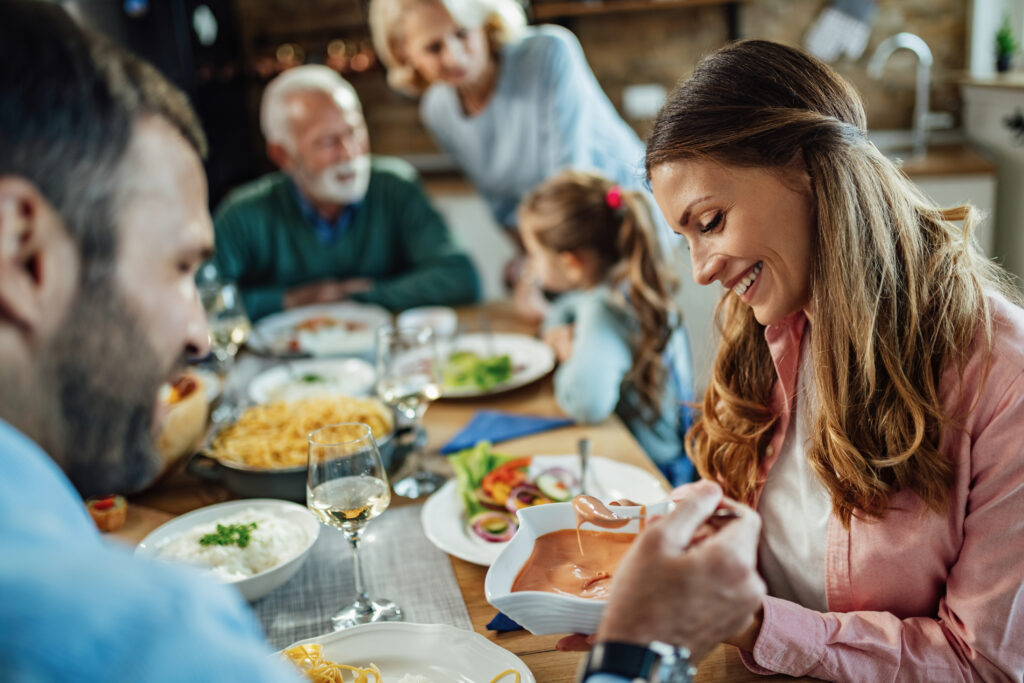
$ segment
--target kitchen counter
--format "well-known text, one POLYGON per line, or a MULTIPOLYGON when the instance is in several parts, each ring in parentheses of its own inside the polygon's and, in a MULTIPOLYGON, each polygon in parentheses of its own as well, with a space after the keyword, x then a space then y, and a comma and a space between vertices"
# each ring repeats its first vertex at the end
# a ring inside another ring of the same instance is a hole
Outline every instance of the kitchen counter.
POLYGON ((890 156, 902 158, 901 168, 911 178, 933 176, 995 175, 998 169, 993 161, 975 147, 965 142, 958 143, 937 143, 929 146, 924 156, 918 157, 911 156, 901 157, 896 153, 890 156))

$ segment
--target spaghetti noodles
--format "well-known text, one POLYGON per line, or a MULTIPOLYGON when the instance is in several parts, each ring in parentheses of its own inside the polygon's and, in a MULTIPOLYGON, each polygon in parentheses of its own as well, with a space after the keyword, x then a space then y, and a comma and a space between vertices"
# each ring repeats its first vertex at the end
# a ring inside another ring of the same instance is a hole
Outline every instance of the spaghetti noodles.
POLYGON ((313 397, 290 402, 278 402, 251 407, 233 424, 222 430, 214 439, 210 447, 210 454, 219 460, 238 463, 253 467, 272 469, 304 467, 307 461, 308 434, 324 426, 341 422, 360 422, 369 425, 374 438, 379 439, 390 433, 394 427, 391 411, 377 399, 344 397, 313 397))

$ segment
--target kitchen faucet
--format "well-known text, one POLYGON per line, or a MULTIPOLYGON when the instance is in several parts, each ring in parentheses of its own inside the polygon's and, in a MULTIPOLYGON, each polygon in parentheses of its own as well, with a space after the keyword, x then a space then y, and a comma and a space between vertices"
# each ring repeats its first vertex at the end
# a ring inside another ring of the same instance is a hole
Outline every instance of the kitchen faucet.
POLYGON ((907 49, 915 53, 918 58, 914 115, 912 130, 913 144, 913 152, 915 156, 925 155, 929 127, 948 127, 952 121, 951 116, 944 112, 929 112, 930 84, 930 72, 933 61, 932 53, 925 41, 917 35, 902 31, 888 38, 878 45, 868 65, 868 74, 875 79, 881 79, 885 65, 892 54, 899 49, 907 49))

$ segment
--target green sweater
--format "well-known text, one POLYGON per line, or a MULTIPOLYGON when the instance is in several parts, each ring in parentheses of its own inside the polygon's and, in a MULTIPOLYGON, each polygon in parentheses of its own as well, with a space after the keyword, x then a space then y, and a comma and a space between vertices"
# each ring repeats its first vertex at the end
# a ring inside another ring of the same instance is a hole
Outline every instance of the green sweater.
POLYGON ((328 244, 321 241, 301 211, 288 176, 275 172, 238 188, 223 201, 215 214, 216 254, 214 261, 222 278, 238 282, 249 314, 254 320, 282 309, 284 294, 289 288, 324 279, 370 278, 376 283, 371 291, 351 296, 354 300, 382 305, 391 310, 434 304, 456 305, 475 302, 479 297, 479 281, 468 255, 457 245, 439 213, 430 204, 411 165, 395 158, 374 157, 367 195, 342 234, 328 244))

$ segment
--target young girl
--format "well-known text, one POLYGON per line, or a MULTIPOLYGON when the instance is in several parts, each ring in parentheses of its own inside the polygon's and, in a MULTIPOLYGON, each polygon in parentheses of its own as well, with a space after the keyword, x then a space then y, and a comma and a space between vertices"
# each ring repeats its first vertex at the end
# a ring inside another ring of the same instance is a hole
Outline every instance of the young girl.
POLYGON ((560 407, 576 421, 596 423, 615 411, 673 484, 693 479, 693 465, 683 456, 682 437, 690 423, 687 404, 693 396, 689 342, 672 303, 673 278, 660 265, 658 245, 647 200, 640 192, 626 191, 599 175, 566 170, 538 186, 526 196, 518 211, 519 227, 534 279, 547 290, 563 292, 548 311, 543 328, 544 339, 553 347, 561 364, 555 375, 555 393, 560 407))

